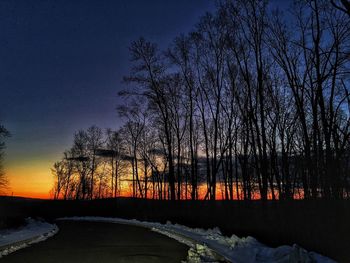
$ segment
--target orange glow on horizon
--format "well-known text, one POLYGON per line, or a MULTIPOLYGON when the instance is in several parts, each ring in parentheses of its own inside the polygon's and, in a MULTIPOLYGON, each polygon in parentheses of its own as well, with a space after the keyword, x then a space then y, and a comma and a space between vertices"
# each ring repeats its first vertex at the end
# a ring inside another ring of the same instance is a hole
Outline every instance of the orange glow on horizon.
MULTIPOLYGON (((7 177, 9 178, 10 184, 10 188, 5 194, 9 196, 13 196, 44 199, 51 199, 52 195, 50 192, 54 184, 54 179, 51 173, 51 168, 54 161, 48 160, 27 160, 22 162, 19 164, 11 164, 7 165, 6 170, 7 177)), ((132 197, 132 183, 128 180, 120 180, 118 183, 119 188, 117 196, 124 197, 132 197)), ((225 191, 223 183, 218 183, 216 190, 216 200, 225 200, 225 191)), ((205 183, 198 185, 198 196, 199 200, 203 200, 207 192, 206 184, 205 183)), ((258 191, 252 191, 252 199, 255 200, 260 199, 260 195, 258 191)), ((187 198, 185 198, 185 193, 182 194, 182 200, 191 199, 190 186, 187 192, 187 198)), ((149 191, 147 195, 148 198, 152 198, 151 182, 149 180, 149 191)), ((236 186, 233 187, 233 199, 237 200, 236 186)), ((239 192, 240 200, 244 199, 241 187, 239 185, 239 192)), ((299 193, 294 196, 295 199, 302 199, 303 195, 299 193)), ((278 200, 278 193, 276 188, 275 191, 275 195, 278 200)), ((272 199, 271 191, 269 193, 268 199, 272 199)), ((185 192, 185 186, 182 191, 185 192)), ((107 198, 111 196, 103 196, 107 198)))
POLYGON ((38 199, 51 199, 51 195, 49 193, 35 192, 15 192, 17 193, 12 196, 19 197, 31 198, 38 199))
POLYGON ((52 165, 52 160, 26 160, 18 163, 14 163, 6 165, 6 174, 9 180, 9 189, 5 192, 9 196, 19 196, 31 198, 39 198, 46 199, 50 198, 50 191, 53 185, 53 179, 50 169, 52 165))

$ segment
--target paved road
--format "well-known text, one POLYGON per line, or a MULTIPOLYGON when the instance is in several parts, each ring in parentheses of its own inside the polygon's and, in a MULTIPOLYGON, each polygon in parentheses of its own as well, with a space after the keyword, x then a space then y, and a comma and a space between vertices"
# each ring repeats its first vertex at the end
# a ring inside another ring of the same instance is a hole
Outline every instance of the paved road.
POLYGON ((86 263, 95 262, 106 262, 131 263, 135 262, 142 263, 154 262, 169 263, 178 263, 185 259, 187 255, 188 247, 172 239, 144 228, 131 226, 108 223, 88 222, 60 221, 58 225, 60 229, 59 233, 45 241, 31 246, 13 253, 0 259, 0 263, 12 263, 16 262, 35 263, 51 262, 49 263, 80 262, 86 263))

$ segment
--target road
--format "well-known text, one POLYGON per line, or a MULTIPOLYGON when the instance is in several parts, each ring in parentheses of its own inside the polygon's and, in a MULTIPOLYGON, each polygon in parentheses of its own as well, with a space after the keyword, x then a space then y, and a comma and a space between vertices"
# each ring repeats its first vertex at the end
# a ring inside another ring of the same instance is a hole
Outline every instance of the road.
POLYGON ((37 243, 13 253, 0 259, 0 263, 12 263, 17 262, 34 263, 43 263, 82 262, 86 263, 93 262, 106 262, 131 263, 135 262, 142 263, 154 262, 169 263, 178 263, 186 259, 188 247, 174 240, 145 228, 132 226, 108 223, 67 221, 61 221, 57 223, 60 230, 55 236, 43 242, 37 243))

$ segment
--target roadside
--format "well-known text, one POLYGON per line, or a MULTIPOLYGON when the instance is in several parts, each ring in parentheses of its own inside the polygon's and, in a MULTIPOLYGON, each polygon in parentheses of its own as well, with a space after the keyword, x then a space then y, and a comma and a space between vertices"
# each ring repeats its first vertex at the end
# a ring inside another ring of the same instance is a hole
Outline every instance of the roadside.
POLYGON ((40 263, 49 262, 54 263, 69 262, 103 262, 107 263, 112 262, 126 262, 130 263, 134 262, 145 263, 151 262, 160 263, 166 262, 173 263, 178 263, 186 259, 188 250, 187 246, 167 237, 144 228, 127 225, 92 222, 62 221, 58 221, 57 224, 60 230, 58 234, 44 242, 39 243, 2 258, 0 262, 9 263, 17 262, 36 263, 40 263))
POLYGON ((329 258, 313 252, 309 252, 297 245, 289 246, 285 245, 274 248, 269 247, 259 242, 254 238, 249 236, 245 238, 240 238, 235 235, 228 237, 224 236, 218 228, 205 230, 196 228, 196 229, 177 224, 172 224, 168 222, 164 224, 134 220, 129 220, 118 218, 94 217, 70 217, 58 219, 59 221, 72 220, 79 222, 106 222, 120 224, 132 225, 140 227, 145 227, 169 237, 189 246, 190 248, 188 262, 224 262, 247 263, 270 262, 300 262, 331 263, 335 263, 335 261, 329 258))
POLYGON ((0 258, 29 245, 43 241, 50 237, 54 235, 58 232, 58 227, 54 224, 50 224, 46 222, 38 220, 34 220, 30 218, 27 218, 23 226, 17 228, 11 229, 4 229, 0 230, 0 258))
MULTIPOLYGON (((147 236, 155 232, 174 239, 190 248, 187 254, 186 262, 224 262, 247 263, 270 262, 301 262, 334 263, 335 261, 313 252, 309 252, 302 248, 296 245, 290 246, 282 246, 275 248, 271 248, 264 245, 252 237, 240 238, 234 235, 227 237, 221 234, 219 228, 206 230, 190 228, 182 225, 168 223, 164 224, 149 222, 144 222, 136 220, 130 220, 118 218, 96 217, 70 217, 57 219, 57 223, 66 231, 73 225, 79 224, 78 228, 70 231, 68 235, 70 235, 78 230, 77 236, 84 239, 76 241, 81 245, 87 240, 95 240, 86 246, 91 248, 87 253, 105 246, 106 237, 110 234, 109 230, 115 228, 115 225, 120 225, 119 230, 125 232, 121 239, 115 236, 111 238, 108 245, 114 251, 108 251, 112 253, 119 247, 114 245, 116 241, 121 241, 123 246, 127 245, 132 247, 135 241, 127 242, 127 237, 132 236, 135 229, 139 228, 139 231, 148 231, 147 236), (108 230, 106 227, 101 229, 101 225, 107 225, 108 230), (94 236, 100 236, 103 238, 97 238, 94 236)), ((45 240, 58 232, 58 228, 56 224, 52 224, 42 221, 34 220, 30 218, 26 220, 26 225, 18 229, 6 230, 0 230, 0 257, 35 243, 45 240)), ((49 250, 44 246, 45 253, 37 249, 34 249, 35 254, 30 253, 24 256, 19 258, 27 262, 34 256, 35 261, 40 260, 48 260, 51 262, 57 258, 61 258, 65 262, 70 259, 69 253, 65 253, 68 245, 68 251, 72 246, 81 251, 82 247, 78 247, 72 238, 66 238, 62 251, 53 253, 51 256, 46 254, 49 250), (39 253, 40 259, 35 255, 39 253), (62 257, 61 252, 66 255, 62 257)), ((138 248, 135 250, 130 250, 130 255, 134 252, 138 262, 152 258, 152 262, 157 262, 158 259, 164 258, 164 255, 155 252, 152 248, 143 250, 139 258, 138 248)), ((97 250, 97 254, 91 254, 90 257, 98 259, 99 252, 97 250)), ((60 248, 60 243, 55 239, 57 244, 51 247, 60 248)), ((120 259, 120 255, 115 255, 116 259, 120 259)), ((106 262, 113 257, 106 257, 106 262)), ((144 237, 145 233, 141 234, 140 238, 144 237)), ((153 240, 149 240, 145 243, 153 242, 153 240)), ((63 237, 68 234, 63 232, 63 237)), ((185 262, 183 257, 181 262, 185 262)), ((166 262, 170 262, 168 258, 166 262)))
POLYGON ((348 248, 350 233, 349 223, 350 219, 350 200, 331 201, 317 200, 301 200, 272 202, 246 201, 218 201, 214 202, 206 201, 178 201, 174 202, 166 201, 124 198, 93 200, 44 200, 8 197, 0 197, 0 221, 13 223, 12 218, 40 217, 51 223, 57 218, 69 216, 95 216, 135 219, 142 221, 166 223, 168 221, 194 228, 211 229, 218 227, 223 235, 230 238, 233 234, 239 237, 252 236, 268 247, 277 247, 283 244, 290 246, 297 244, 308 251, 314 251, 319 254, 327 256, 339 262, 350 262, 350 252, 348 248))

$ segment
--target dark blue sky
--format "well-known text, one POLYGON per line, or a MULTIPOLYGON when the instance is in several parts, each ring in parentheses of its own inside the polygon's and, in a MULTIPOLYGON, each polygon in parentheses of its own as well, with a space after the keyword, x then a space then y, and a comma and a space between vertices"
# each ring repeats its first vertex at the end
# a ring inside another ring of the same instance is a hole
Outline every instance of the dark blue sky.
POLYGON ((46 158, 52 160, 71 144, 74 131, 95 124, 103 128, 117 128, 119 123, 115 108, 118 103, 117 92, 122 88, 121 79, 130 69, 128 49, 129 44, 138 37, 143 36, 165 46, 177 35, 190 30, 202 14, 214 7, 213 0, 186 0, 166 1, 162 0, 74 1, 51 0, 17 1, 0 1, 0 86, 1 90, 0 105, 0 119, 12 133, 12 137, 7 144, 7 161, 12 165, 21 160, 46 158))
MULTIPOLYGON (((215 0, 32 0, 0 0, 0 121, 12 132, 12 136, 7 142, 5 165, 14 193, 21 191, 23 195, 33 193, 47 193, 53 184, 50 169, 54 162, 60 159, 63 151, 71 146, 74 132, 95 124, 103 128, 117 128, 121 125, 115 109, 118 104, 117 92, 124 88, 121 82, 123 76, 128 74, 130 68, 128 48, 131 42, 142 36, 166 48, 177 35, 190 31, 206 11, 213 11, 215 0)), ((273 0, 279 6, 283 1, 273 0)))

